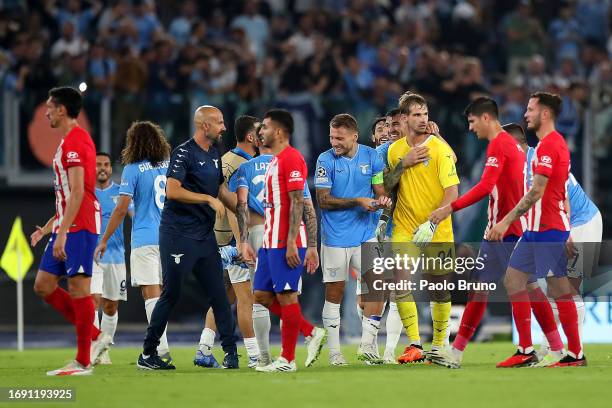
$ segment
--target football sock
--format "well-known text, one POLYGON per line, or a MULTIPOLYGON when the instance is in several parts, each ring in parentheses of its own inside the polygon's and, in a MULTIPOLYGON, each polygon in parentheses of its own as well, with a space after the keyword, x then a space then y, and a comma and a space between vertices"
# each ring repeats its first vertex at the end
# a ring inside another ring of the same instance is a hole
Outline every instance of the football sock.
POLYGON ((448 324, 450 316, 451 306, 451 302, 430 302, 433 327, 432 349, 444 347, 447 338, 448 324))
POLYGON ((244 343, 247 353, 248 357, 255 358, 259 357, 260 353, 256 337, 251 337, 253 338, 245 338, 243 339, 244 343))
MULTIPOLYGON (((51 294, 44 298, 45 302, 52 306, 52 307, 66 318, 71 324, 75 325, 76 321, 73 303, 73 301, 68 292, 62 288, 58 286, 51 294)), ((92 340, 96 340, 100 332, 101 331, 92 324, 92 340)))
POLYGON ((92 340, 92 330, 94 326, 92 324, 94 312, 94 304, 93 299, 90 295, 83 297, 72 299, 76 321, 75 325, 77 337, 77 351, 76 360, 82 365, 87 367, 90 363, 90 351, 92 340))
POLYGON ((561 351, 563 348, 563 343, 557 328, 557 324, 550 303, 540 287, 529 291, 530 303, 533 313, 545 336, 552 351, 561 351))
POLYGON ((488 294, 480 292, 470 294, 470 298, 466 306, 462 316, 458 332, 453 343, 454 348, 460 351, 464 351, 467 345, 472 338, 486 311, 488 298, 488 294))
POLYGON ((116 330, 118 319, 118 311, 114 315, 110 316, 105 313, 102 314, 101 325, 101 331, 109 334, 113 341, 116 330))
MULTIPOLYGON (((300 313, 300 318, 299 329, 301 333, 304 337, 308 337, 312 335, 312 331, 314 330, 314 326, 308 321, 300 313)), ((282 319, 281 312, 282 314, 281 305, 276 298, 270 306, 268 310, 273 314, 282 319)))
MULTIPOLYGON (((100 325, 99 312, 98 310, 94 310, 94 315, 93 324, 96 328, 100 329, 100 325)), ((94 307, 95 309, 95 304, 94 307)))
POLYGON ((572 354, 576 358, 580 358, 582 355, 582 350, 578 326, 578 316, 576 307, 572 295, 568 294, 555 299, 559 313, 559 319, 560 321, 568 341, 568 352, 572 354))
POLYGON ((324 328, 328 330, 328 343, 330 354, 336 354, 341 352, 340 347, 340 309, 341 305, 330 302, 326 300, 322 312, 322 319, 324 328))
POLYGON ((519 350, 524 353, 528 353, 533 351, 531 333, 531 309, 528 291, 524 290, 510 295, 509 296, 512 306, 512 311, 514 322, 518 332, 519 338, 519 350))
POLYGON ((420 336, 418 324, 418 314, 416 304, 414 301, 412 294, 408 294, 396 299, 396 302, 401 321, 410 343, 413 344, 420 345, 420 336))
POLYGON ((281 356, 291 363, 295 358, 295 350, 298 336, 301 317, 301 311, 299 303, 296 303, 281 307, 281 318, 283 322, 283 325, 281 329, 281 336, 282 352, 281 356))
POLYGON ((579 334, 582 344, 583 332, 583 328, 585 317, 585 304, 583 298, 579 295, 574 295, 573 297, 577 312, 578 318, 578 326, 579 334))
POLYGON ((384 354, 386 356, 395 356, 395 349, 399 341, 401 335, 402 325, 402 321, 398 311, 397 304, 394 302, 390 302, 387 316, 386 321, 386 342, 384 354))
POLYGON ((254 330, 258 345, 261 355, 266 356, 270 355, 269 335, 271 327, 270 314, 267 308, 260 304, 255 303, 253 306, 253 312, 252 314, 254 330))
POLYGON ((380 323, 381 317, 373 315, 369 318, 363 315, 362 322, 362 332, 361 343, 362 345, 369 344, 374 344, 377 335, 380 327, 380 323))
POLYGON ((199 345, 199 349, 204 355, 208 355, 212 354, 212 350, 214 343, 216 332, 209 328, 204 328, 201 334, 199 345))

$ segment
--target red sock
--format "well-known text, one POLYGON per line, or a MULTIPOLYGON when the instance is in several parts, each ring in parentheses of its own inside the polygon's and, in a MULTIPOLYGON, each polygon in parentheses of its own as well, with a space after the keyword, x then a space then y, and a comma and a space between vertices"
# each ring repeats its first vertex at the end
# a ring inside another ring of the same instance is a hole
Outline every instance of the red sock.
POLYGON ((453 347, 458 350, 463 351, 473 336, 485 313, 487 305, 488 294, 480 292, 471 295, 462 316, 459 331, 453 343, 453 347))
POLYGON ((575 303, 571 294, 567 294, 555 299, 559 314, 559 318, 565 334, 568 340, 568 349, 576 358, 580 357, 582 349, 578 327, 578 317, 575 303))
MULTIPOLYGON (((300 333, 305 337, 311 336, 314 326, 309 322, 300 314, 301 320, 300 318, 299 329, 300 333)), ((281 318, 281 305, 276 298, 269 308, 269 311, 280 318, 281 318)))
MULTIPOLYGON (((44 298, 44 301, 48 303, 68 320, 71 324, 75 325, 76 323, 75 313, 73 305, 73 301, 68 292, 59 286, 54 290, 51 294, 44 298)), ((96 340, 101 331, 92 324, 92 335, 91 339, 96 340)), ((93 323, 93 316, 92 321, 93 323)))
POLYGON ((512 306, 512 312, 514 320, 519 336, 519 346, 522 350, 522 352, 528 352, 532 348, 531 329, 531 310, 529 296, 527 290, 524 290, 509 296, 512 306))
POLYGON ((533 312, 549 343, 551 350, 556 351, 561 351, 563 348, 563 344, 557 326, 552 308, 547 298, 539 286, 535 289, 529 291, 530 302, 533 312))
POLYGON ((73 298, 74 311, 76 319, 77 347, 77 353, 76 360, 83 365, 86 366, 90 364, 90 350, 92 339, 92 323, 94 316, 94 304, 91 295, 79 298, 73 298))
POLYGON ((72 299, 67 291, 59 286, 54 290, 51 294, 44 298, 44 302, 45 301, 66 318, 70 323, 75 324, 75 314, 73 308, 73 304, 72 299))
POLYGON ((299 328, 301 316, 301 311, 299 303, 295 303, 282 307, 281 318, 283 322, 281 330, 282 355, 289 363, 295 359, 295 350, 299 333, 299 328))

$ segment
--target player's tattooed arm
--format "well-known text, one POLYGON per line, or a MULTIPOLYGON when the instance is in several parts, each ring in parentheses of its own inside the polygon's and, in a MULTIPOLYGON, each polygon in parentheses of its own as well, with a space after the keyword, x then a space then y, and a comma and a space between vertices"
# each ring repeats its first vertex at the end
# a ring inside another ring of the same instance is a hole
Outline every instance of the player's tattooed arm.
POLYGON ((327 210, 342 210, 357 207, 359 206, 363 208, 367 211, 377 211, 376 201, 371 198, 366 197, 344 198, 339 198, 331 195, 331 190, 328 188, 317 188, 316 191, 317 200, 320 208, 327 210))
POLYGON ((236 215, 240 237, 240 242, 247 242, 248 240, 249 209, 247 201, 248 199, 248 190, 245 188, 238 188, 237 192, 237 196, 236 215))
POLYGON ((398 184, 401 177, 404 171, 404 166, 400 160, 394 168, 390 169, 388 173, 384 175, 384 185, 386 193, 390 195, 391 193, 398 184))
POLYGON ((288 243, 295 243, 303 217, 304 205, 303 190, 295 190, 293 191, 289 191, 288 193, 290 200, 289 228, 288 233, 288 243))
POLYGON ((519 202, 515 207, 504 219, 508 225, 526 213, 536 202, 542 198, 549 178, 540 174, 536 174, 533 179, 533 183, 531 188, 528 192, 519 202))
POLYGON ((317 247, 317 221, 316 212, 313 203, 311 199, 304 199, 304 212, 303 216, 307 232, 308 242, 308 247, 317 247))

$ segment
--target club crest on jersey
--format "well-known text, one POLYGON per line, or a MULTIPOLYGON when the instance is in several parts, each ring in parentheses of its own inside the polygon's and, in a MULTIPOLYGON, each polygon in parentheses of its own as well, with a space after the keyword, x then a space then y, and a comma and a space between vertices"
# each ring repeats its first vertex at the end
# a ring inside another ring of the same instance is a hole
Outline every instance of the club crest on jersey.
POLYGON ((183 254, 171 254, 172 258, 173 257, 176 264, 180 264, 181 260, 181 257, 185 255, 183 254))
POLYGON ((203 166, 205 163, 205 161, 201 161, 203 162, 197 162, 201 165, 199 166, 203 166))
POLYGON ((118 196, 111 196, 111 198, 114 204, 116 205, 118 200, 118 196))
POLYGON ((359 166, 361 169, 361 173, 365 175, 369 172, 368 171, 369 164, 360 164, 359 166))
POLYGON ((218 159, 212 159, 214 163, 216 168, 218 168, 218 159))

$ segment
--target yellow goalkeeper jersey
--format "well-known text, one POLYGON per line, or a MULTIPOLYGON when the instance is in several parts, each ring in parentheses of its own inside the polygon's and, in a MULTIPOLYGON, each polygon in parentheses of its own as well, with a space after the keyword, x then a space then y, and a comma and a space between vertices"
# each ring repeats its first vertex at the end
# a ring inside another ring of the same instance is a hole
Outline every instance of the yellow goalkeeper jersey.
MULTIPOLYGON (((429 148, 430 159, 404 170, 398 185, 397 201, 393 215, 394 230, 393 235, 404 240, 412 240, 413 233, 418 226, 428 220, 430 213, 439 207, 444 195, 444 189, 460 183, 455 166, 453 151, 448 145, 431 134, 422 144, 429 148)), ((405 137, 391 144, 388 151, 388 162, 390 168, 394 168, 398 163, 412 148, 405 137)), ((451 217, 449 217, 439 224, 434 235, 432 242, 454 242, 451 217)))

